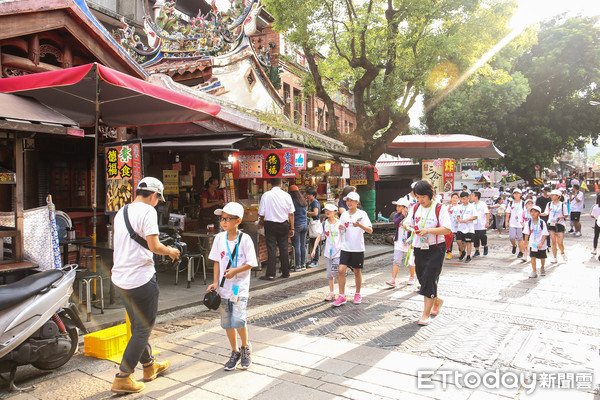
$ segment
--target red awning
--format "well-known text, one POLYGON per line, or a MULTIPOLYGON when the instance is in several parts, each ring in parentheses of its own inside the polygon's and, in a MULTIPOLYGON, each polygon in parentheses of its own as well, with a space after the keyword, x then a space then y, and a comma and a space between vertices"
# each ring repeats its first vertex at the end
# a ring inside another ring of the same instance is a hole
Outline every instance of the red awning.
POLYGON ((407 158, 422 158, 426 159, 445 158, 500 158, 505 156, 495 146, 493 141, 475 136, 462 134, 448 134, 446 135, 408 135, 398 136, 389 146, 385 152, 389 154, 407 158))
POLYGON ((167 89, 130 76, 99 64, 94 63, 71 68, 16 77, 0 79, 0 92, 10 93, 33 97, 84 126, 93 126, 95 122, 95 106, 98 93, 99 114, 104 124, 114 127, 149 125, 208 120, 220 112, 220 106, 167 89))

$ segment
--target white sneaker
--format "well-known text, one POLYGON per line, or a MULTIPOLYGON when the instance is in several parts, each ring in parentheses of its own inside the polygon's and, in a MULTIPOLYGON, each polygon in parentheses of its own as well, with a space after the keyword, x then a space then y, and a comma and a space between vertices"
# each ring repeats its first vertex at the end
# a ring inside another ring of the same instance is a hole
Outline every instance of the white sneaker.
POLYGON ((536 278, 538 277, 537 273, 533 272, 529 275, 529 278, 536 278))
POLYGON ((596 249, 593 249, 591 252, 592 255, 596 255, 597 253, 596 249))
POLYGON ((562 257, 565 262, 568 261, 568 260, 565 254, 563 252, 562 257))
POLYGON ((551 259, 551 263, 554 264, 558 262, 558 260, 556 258, 552 257, 551 259))
POLYGON ((407 284, 410 285, 414 285, 415 281, 415 278, 413 277, 409 277, 407 284))
POLYGON ((576 237, 580 237, 581 236, 581 232, 576 232, 575 235, 576 237))

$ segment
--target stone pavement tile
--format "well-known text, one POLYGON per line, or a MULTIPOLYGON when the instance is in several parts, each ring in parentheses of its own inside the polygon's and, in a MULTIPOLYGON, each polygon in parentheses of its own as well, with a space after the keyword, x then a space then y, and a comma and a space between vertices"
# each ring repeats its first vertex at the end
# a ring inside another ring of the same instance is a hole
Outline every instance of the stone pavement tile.
POLYGON ((599 396, 595 395, 592 393, 579 391, 575 390, 559 389, 560 388, 549 389, 537 388, 533 393, 529 394, 522 392, 519 397, 519 400, 598 400, 599 396))
POLYGON ((160 376, 153 381, 149 382, 145 382, 146 388, 142 393, 146 396, 156 399, 178 399, 190 392, 196 389, 194 386, 188 385, 176 380, 168 378, 168 374, 163 376, 160 376))
POLYGON ((213 362, 202 360, 196 360, 196 362, 185 365, 172 365, 169 369, 168 373, 164 375, 170 379, 178 381, 188 385, 192 385, 198 387, 202 387, 207 382, 214 378, 213 377, 222 375, 224 360, 222 364, 217 364, 213 362))
POLYGON ((272 345, 259 350, 253 350, 253 355, 262 358, 266 358, 277 361, 291 362, 301 366, 308 367, 324 359, 323 356, 312 354, 302 351, 289 349, 273 345, 272 345))
POLYGON ((319 400, 321 399, 326 400, 336 399, 337 398, 328 393, 306 386, 286 381, 273 386, 267 390, 262 391, 252 398, 256 400, 279 400, 289 398, 319 400))
POLYGON ((222 369, 215 373, 205 382, 199 385, 202 389, 207 390, 214 393, 218 393, 236 399, 252 399, 277 385, 281 384, 281 380, 264 375, 254 373, 250 370, 223 371, 222 369))
POLYGON ((445 361, 430 357, 424 357, 416 355, 398 352, 391 352, 373 366, 383 369, 416 376, 418 371, 436 371, 445 361))
POLYGON ((39 397, 33 396, 33 395, 27 392, 24 392, 16 394, 15 395, 6 394, 6 397, 9 397, 9 395, 11 400, 37 400, 41 398, 39 397))
POLYGON ((78 371, 74 371, 63 375, 53 375, 51 379, 47 379, 36 384, 35 390, 31 394, 46 400, 57 399, 65 400, 96 399, 103 399, 111 396, 110 391, 111 385, 104 380, 96 378, 78 371))
POLYGON ((501 400, 514 399, 514 397, 507 397, 496 394, 492 394, 487 392, 481 391, 475 391, 469 398, 469 400, 501 400))
POLYGON ((277 366, 273 367, 259 364, 258 361, 253 361, 251 368, 252 372, 294 383, 313 388, 315 389, 324 383, 313 377, 305 376, 299 371, 287 371, 282 369, 278 369, 277 366))
POLYGON ((546 320, 550 320, 561 321, 565 311, 559 310, 554 310, 545 308, 541 308, 536 306, 529 306, 514 304, 509 304, 505 311, 509 313, 514 314, 521 316, 532 316, 546 320))
POLYGON ((358 379, 350 378, 334 374, 327 374, 321 379, 325 382, 331 383, 347 387, 353 389, 373 394, 379 396, 398 399, 402 399, 402 394, 406 393, 404 390, 394 389, 358 379))
MULTIPOLYGON (((185 336, 186 339, 192 341, 212 345, 219 343, 221 340, 221 335, 217 331, 213 332, 209 331, 203 331, 199 333, 197 332, 185 336)), ((219 328, 221 331, 223 329, 219 328)))
POLYGON ((600 330, 600 319, 597 315, 593 315, 580 313, 572 313, 566 312, 562 320, 566 322, 570 325, 574 325, 595 328, 600 330))
POLYGON ((388 355, 390 351, 377 348, 370 347, 364 346, 358 346, 353 349, 337 356, 336 358, 341 360, 348 361, 370 366, 374 366, 388 355))
POLYGON ((203 389, 199 388, 191 387, 187 387, 185 391, 180 393, 175 397, 169 397, 166 399, 173 400, 200 400, 198 399, 206 400, 210 400, 233 399, 225 396, 223 394, 219 394, 207 391, 203 389))
MULTIPOLYGON (((322 371, 293 364, 285 362, 278 362, 272 366, 279 370, 280 370, 315 379, 320 379, 328 373, 323 371, 322 371)), ((293 363, 293 360, 289 361, 293 363)))
MULTIPOLYGON (((320 391, 336 395, 355 400, 373 400, 390 399, 390 398, 347 387, 342 385, 330 383, 326 383, 319 387, 320 391)), ((429 400, 433 398, 429 397, 426 397, 406 392, 401 392, 401 397, 395 399, 410 400, 429 400)))
POLYGON ((326 338, 320 338, 306 345, 302 346, 302 350, 309 353, 316 354, 326 357, 333 358, 337 358, 337 357, 352 351, 359 347, 359 344, 354 344, 347 342, 337 341, 332 339, 326 338))
POLYGON ((352 362, 334 359, 332 358, 326 358, 310 366, 311 369, 315 369, 329 373, 343 375, 348 371, 355 367, 356 364, 352 362))
POLYGON ((318 340, 318 338, 314 336, 305 335, 293 333, 285 333, 280 330, 265 328, 255 331, 254 326, 253 325, 249 327, 249 335, 251 343, 262 343, 270 345, 276 344, 277 346, 292 349, 298 349, 303 347, 318 340))

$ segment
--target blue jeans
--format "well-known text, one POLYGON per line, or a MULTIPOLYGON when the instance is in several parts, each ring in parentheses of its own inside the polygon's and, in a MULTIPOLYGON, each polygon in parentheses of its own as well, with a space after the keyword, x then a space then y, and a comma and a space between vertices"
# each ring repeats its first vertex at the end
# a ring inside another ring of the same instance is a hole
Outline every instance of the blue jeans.
POLYGON ((308 229, 307 224, 302 226, 294 226, 294 236, 291 238, 295 256, 294 258, 295 266, 303 266, 306 262, 306 240, 308 229))

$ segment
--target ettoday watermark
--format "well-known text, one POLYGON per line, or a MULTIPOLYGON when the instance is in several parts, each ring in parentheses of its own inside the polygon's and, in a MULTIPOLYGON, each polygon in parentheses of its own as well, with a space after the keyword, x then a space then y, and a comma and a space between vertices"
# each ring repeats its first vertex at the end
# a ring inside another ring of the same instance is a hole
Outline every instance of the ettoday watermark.
POLYGON ((488 390, 501 389, 517 389, 522 387, 524 392, 531 394, 537 389, 566 389, 591 390, 593 385, 593 374, 589 372, 553 372, 531 373, 508 371, 502 371, 498 369, 485 371, 470 371, 466 372, 453 370, 423 370, 417 371, 417 389, 431 389, 440 388, 444 390, 450 385, 460 389, 464 388, 471 389, 483 388, 488 390))

